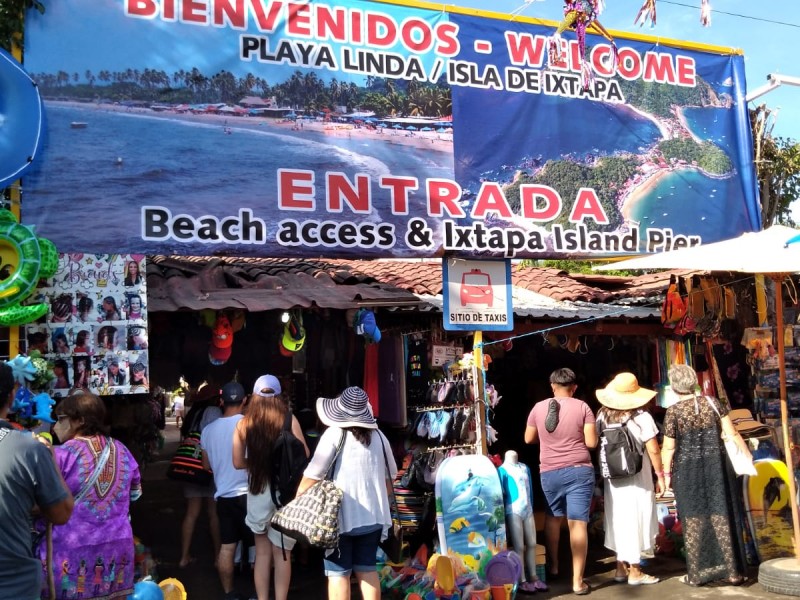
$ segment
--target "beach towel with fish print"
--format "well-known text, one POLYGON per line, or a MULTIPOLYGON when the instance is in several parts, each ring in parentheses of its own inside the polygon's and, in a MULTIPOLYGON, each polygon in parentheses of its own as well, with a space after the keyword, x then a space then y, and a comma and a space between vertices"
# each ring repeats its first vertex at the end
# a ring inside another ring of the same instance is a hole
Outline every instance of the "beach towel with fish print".
POLYGON ((446 458, 437 469, 435 486, 438 533, 442 553, 457 554, 471 571, 477 572, 481 563, 497 552, 506 549, 506 531, 504 506, 501 482, 495 466, 488 458, 480 455, 462 455, 446 458))

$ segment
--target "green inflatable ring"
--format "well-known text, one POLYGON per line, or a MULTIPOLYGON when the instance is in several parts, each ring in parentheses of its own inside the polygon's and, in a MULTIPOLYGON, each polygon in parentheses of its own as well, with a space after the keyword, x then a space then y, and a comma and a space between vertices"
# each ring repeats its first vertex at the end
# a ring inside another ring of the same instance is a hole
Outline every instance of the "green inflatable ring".
POLYGON ((41 254, 39 278, 49 278, 56 274, 59 262, 58 253, 56 247, 50 240, 39 237, 38 240, 41 254))
MULTIPOLYGON (((6 279, 0 282, 0 309, 20 303, 32 293, 40 277, 42 253, 41 240, 34 233, 32 227, 19 224, 15 215, 4 208, 0 213, 0 244, 9 247, 12 252, 16 254, 17 263, 12 274, 6 279)), ((46 248, 48 268, 52 268, 52 261, 50 248, 46 248)), ((48 241, 53 250, 56 248, 48 241)))
POLYGON ((7 327, 25 325, 34 321, 47 314, 49 308, 47 304, 43 303, 29 305, 14 305, 0 309, 0 326, 7 327))

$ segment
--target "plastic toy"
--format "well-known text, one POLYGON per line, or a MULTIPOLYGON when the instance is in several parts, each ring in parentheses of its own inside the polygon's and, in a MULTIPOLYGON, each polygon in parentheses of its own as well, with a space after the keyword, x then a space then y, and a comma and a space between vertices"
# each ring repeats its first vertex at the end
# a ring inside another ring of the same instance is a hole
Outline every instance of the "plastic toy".
POLYGON ((33 418, 43 422, 51 423, 55 423, 55 421, 52 417, 52 408, 55 404, 55 401, 46 393, 41 393, 34 396, 32 400, 36 409, 32 417, 33 418))
POLYGON ((16 216, 10 211, 0 208, 0 273, 6 273, 6 278, 0 281, 0 326, 11 326, 27 324, 46 314, 49 306, 44 303, 25 305, 19 304, 33 293, 40 278, 47 278, 54 275, 58 266, 58 254, 54 245, 48 239, 36 237, 33 227, 20 224, 16 216))
POLYGON ((133 594, 128 598, 131 600, 164 600, 164 595, 159 585, 152 581, 140 581, 134 585, 133 594))
POLYGON ((169 578, 159 582, 158 585, 163 594, 164 600, 187 600, 187 594, 185 588, 181 582, 174 578, 169 578))
POLYGON ((4 99, 0 106, 0 120, 3 124, 3 134, 0 138, 0 189, 23 175, 31 165, 42 145, 44 118, 42 103, 38 88, 31 77, 15 59, 4 50, 0 49, 0 98, 4 99))

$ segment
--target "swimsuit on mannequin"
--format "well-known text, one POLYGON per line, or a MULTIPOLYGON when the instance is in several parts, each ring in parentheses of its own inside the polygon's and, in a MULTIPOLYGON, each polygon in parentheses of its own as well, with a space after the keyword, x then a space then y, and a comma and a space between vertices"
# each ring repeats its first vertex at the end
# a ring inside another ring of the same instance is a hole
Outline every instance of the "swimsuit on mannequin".
POLYGON ((510 450, 506 452, 504 462, 498 469, 503 489, 509 538, 513 550, 523 557, 524 566, 520 590, 524 592, 546 591, 549 587, 537 578, 535 561, 536 535, 532 505, 532 494, 530 470, 527 465, 519 462, 517 452, 510 450))

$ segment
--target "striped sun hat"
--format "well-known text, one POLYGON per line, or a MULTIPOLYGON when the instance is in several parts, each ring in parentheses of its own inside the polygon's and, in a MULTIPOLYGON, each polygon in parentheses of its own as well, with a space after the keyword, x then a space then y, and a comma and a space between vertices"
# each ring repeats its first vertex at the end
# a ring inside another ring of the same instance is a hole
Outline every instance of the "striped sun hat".
POLYGON ((346 388, 337 398, 319 398, 317 402, 317 412, 321 421, 326 425, 343 428, 352 427, 361 427, 371 429, 377 429, 378 427, 369 404, 369 399, 365 391, 359 387, 354 386, 346 388))

